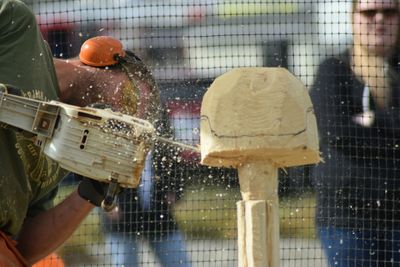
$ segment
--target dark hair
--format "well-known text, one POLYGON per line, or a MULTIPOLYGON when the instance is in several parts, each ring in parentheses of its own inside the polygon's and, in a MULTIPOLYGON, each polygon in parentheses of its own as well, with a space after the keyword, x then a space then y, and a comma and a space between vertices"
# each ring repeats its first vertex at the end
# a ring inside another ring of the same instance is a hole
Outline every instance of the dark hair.
MULTIPOLYGON (((352 13, 353 15, 356 10, 357 6, 359 2, 359 0, 353 0, 352 3, 352 13)), ((396 4, 399 9, 400 4, 400 0, 393 0, 396 4)), ((375 1, 380 1, 378 0, 377 0, 375 1)))

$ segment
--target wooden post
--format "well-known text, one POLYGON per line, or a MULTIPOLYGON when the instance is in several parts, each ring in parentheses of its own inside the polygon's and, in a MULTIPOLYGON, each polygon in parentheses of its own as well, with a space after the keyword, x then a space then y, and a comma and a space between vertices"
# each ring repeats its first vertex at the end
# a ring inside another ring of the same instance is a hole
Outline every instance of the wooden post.
POLYGON ((312 106, 307 90, 302 83, 285 69, 281 68, 243 68, 233 70, 222 75, 215 80, 204 96, 201 111, 201 123, 200 128, 202 165, 231 167, 238 168, 242 201, 237 202, 239 263, 239 267, 279 267, 279 208, 277 171, 279 167, 297 166, 319 162, 318 140, 316 122, 312 106))
POLYGON ((238 209, 238 227, 239 255, 242 255, 242 263, 238 266, 270 267, 279 266, 279 208, 277 174, 277 168, 270 164, 266 163, 248 163, 238 168, 241 193, 243 200, 237 203, 238 209))

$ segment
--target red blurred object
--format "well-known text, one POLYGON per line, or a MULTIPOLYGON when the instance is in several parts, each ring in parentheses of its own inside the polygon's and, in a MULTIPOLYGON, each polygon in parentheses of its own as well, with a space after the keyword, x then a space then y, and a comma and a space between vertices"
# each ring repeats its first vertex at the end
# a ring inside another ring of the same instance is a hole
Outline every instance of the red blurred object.
POLYGON ((64 261, 55 253, 53 253, 51 254, 39 261, 33 265, 31 266, 34 267, 63 267, 65 266, 64 261))
POLYGON ((40 28, 41 33, 45 38, 47 36, 48 32, 64 30, 67 31, 73 31, 76 27, 76 26, 73 22, 69 22, 67 19, 59 18, 49 19, 46 17, 41 17, 37 16, 37 21, 40 28))
POLYGON ((66 58, 75 57, 79 52, 81 42, 81 38, 77 32, 78 30, 78 25, 75 23, 69 21, 62 16, 58 17, 52 17, 41 15, 43 16, 37 16, 37 21, 40 28, 41 33, 43 37, 48 43, 52 51, 53 55, 58 58, 66 58))
POLYGON ((198 24, 204 21, 205 21, 207 10, 208 9, 204 6, 194 6, 188 8, 188 19, 189 23, 196 24, 198 24))

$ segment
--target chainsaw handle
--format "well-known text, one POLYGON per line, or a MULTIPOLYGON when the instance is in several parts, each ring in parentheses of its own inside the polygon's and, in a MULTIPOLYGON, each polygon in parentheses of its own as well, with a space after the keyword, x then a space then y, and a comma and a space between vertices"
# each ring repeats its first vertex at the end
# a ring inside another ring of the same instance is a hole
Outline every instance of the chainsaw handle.
POLYGON ((117 197, 121 189, 117 181, 118 180, 112 179, 110 183, 109 184, 107 192, 104 199, 101 203, 101 206, 104 211, 109 212, 113 210, 116 207, 117 203, 117 197))

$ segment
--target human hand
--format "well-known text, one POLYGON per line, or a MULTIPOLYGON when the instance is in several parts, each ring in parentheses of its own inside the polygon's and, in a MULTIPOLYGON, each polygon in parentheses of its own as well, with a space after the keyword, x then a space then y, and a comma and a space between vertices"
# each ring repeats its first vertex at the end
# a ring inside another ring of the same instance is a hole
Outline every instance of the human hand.
POLYGON ((366 127, 371 127, 374 122, 375 116, 374 112, 372 111, 367 111, 362 113, 354 115, 353 117, 353 121, 361 126, 366 127))
POLYGON ((100 208, 101 204, 101 203, 104 199, 107 189, 107 184, 88 178, 78 175, 74 174, 78 177, 82 179, 78 186, 78 193, 80 197, 86 200, 92 204, 100 208))

